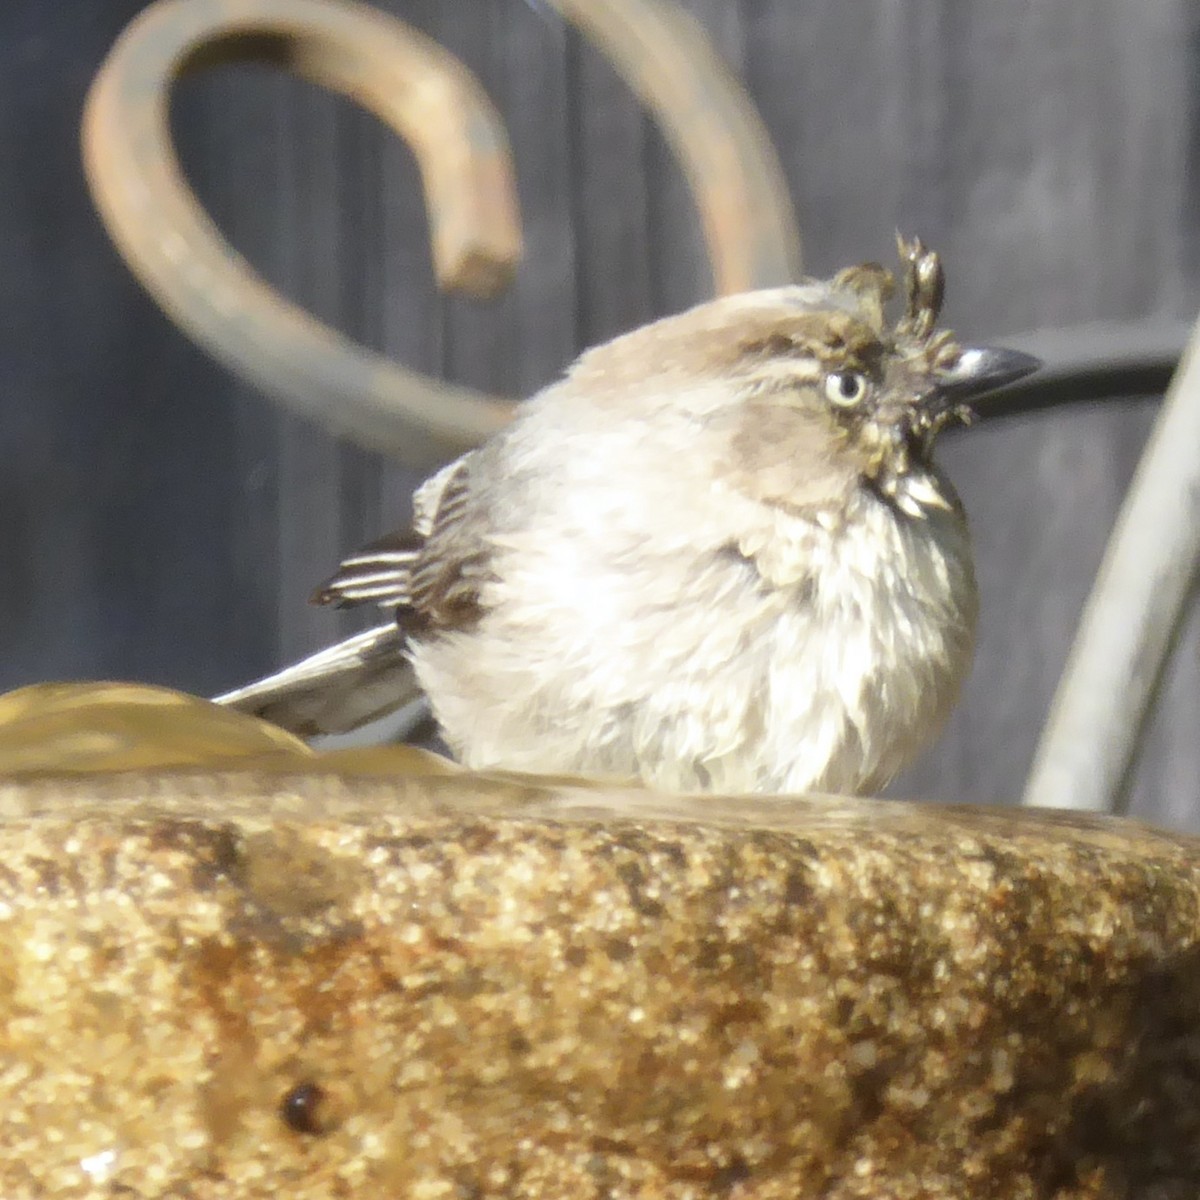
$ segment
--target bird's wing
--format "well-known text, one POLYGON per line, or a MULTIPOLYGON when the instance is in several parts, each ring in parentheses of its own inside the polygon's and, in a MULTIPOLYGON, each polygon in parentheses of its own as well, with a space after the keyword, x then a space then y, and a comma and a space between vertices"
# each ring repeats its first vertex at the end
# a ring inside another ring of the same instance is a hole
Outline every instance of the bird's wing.
POLYGON ((472 454, 468 454, 432 478, 417 495, 415 530, 384 537, 343 561, 338 571, 313 596, 314 603, 348 606, 372 602, 395 612, 395 621, 355 636, 257 682, 216 697, 216 701, 266 719, 302 736, 348 732, 416 700, 420 692, 404 651, 407 635, 469 627, 480 614, 480 587, 488 575, 490 553, 484 533, 484 516, 469 490, 472 454))
POLYGON ((480 589, 489 574, 490 550, 484 534, 483 514, 471 487, 473 455, 467 455, 430 481, 419 493, 415 529, 384 537, 344 560, 338 571, 317 590, 313 602, 347 607, 369 601, 396 610, 399 625, 407 633, 466 628, 480 614, 480 589), (431 484, 438 484, 436 495, 430 495, 431 484))
POLYGON ((312 595, 311 603, 341 607, 350 607, 369 602, 393 609, 408 605, 411 597, 410 582, 414 566, 425 542, 424 538, 409 529, 387 535, 369 544, 342 561, 336 573, 322 584, 312 595))
POLYGON ((256 682, 213 698, 216 702, 265 719, 303 737, 347 732, 389 713, 418 698, 421 693, 403 651, 405 638, 396 624, 391 622, 354 636, 256 682))

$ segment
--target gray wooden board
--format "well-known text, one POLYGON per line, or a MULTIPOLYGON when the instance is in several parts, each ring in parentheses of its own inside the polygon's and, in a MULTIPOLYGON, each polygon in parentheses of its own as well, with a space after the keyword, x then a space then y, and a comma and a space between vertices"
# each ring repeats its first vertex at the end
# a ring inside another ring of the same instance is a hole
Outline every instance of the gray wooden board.
MULTIPOLYGON (((91 211, 78 162, 78 120, 85 88, 109 43, 142 5, 138 0, 7 0, 0 8, 0 609, 4 632, 0 687, 53 678, 131 677, 209 692, 320 644, 356 623, 304 603, 341 551, 404 518, 413 476, 281 415, 179 336, 129 278, 91 211)), ((1043 325, 1193 311, 1200 289, 1200 8, 1190 0, 689 0, 723 55, 747 83, 776 142, 799 216, 809 270, 890 255, 893 229, 920 232, 947 258, 950 320, 967 336, 993 338, 1043 325)), ((174 120, 183 160, 202 197, 236 246, 281 290, 340 328, 418 369, 505 394, 527 393, 554 377, 580 347, 703 297, 710 280, 693 203, 662 136, 601 56, 537 0, 386 0, 380 5, 442 42, 477 73, 506 119, 518 168, 528 254, 512 289, 492 304, 439 295, 432 282, 419 178, 411 154, 350 104, 265 70, 224 70, 181 87, 174 120)), ((982 426, 948 439, 943 456, 971 511, 985 605, 978 657, 963 703, 939 744, 892 791, 952 801, 1006 801, 1016 796, 1111 522, 1153 416, 1153 402, 1133 399, 982 426)), ((1200 629, 1193 618, 1182 639, 1136 775, 1134 812, 1173 825, 1200 829, 1200 629)))

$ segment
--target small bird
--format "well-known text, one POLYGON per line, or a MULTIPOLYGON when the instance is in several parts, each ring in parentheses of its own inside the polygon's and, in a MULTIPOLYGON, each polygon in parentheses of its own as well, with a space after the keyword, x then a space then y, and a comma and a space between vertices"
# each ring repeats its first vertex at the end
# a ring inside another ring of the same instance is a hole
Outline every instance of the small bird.
POLYGON ((560 380, 536 395, 502 433, 439 471, 415 493, 412 530, 381 539, 348 559, 313 598, 318 604, 380 604, 394 619, 219 700, 305 735, 348 730, 425 693, 448 746, 469 767, 635 779, 658 790, 740 793, 876 793, 932 739, 955 702, 972 657, 978 600, 966 519, 956 494, 931 457, 940 430, 969 416, 968 399, 1034 371, 1037 361, 1011 350, 965 349, 938 325, 945 285, 940 260, 919 241, 899 240, 905 296, 894 322, 885 313, 896 279, 878 263, 850 267, 829 279, 721 298, 630 332, 584 353, 560 380))

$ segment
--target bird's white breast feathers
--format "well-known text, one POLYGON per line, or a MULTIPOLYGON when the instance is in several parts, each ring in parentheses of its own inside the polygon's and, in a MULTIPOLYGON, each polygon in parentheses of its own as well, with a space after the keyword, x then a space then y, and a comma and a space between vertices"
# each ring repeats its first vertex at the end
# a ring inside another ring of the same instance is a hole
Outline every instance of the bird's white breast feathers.
POLYGON ((868 792, 880 788, 933 736, 952 705, 971 656, 976 604, 966 529, 958 512, 935 506, 910 519, 863 491, 854 519, 826 524, 717 492, 708 494, 709 510, 671 512, 672 493, 649 498, 663 507, 649 522, 645 511, 625 511, 618 493, 608 509, 572 509, 569 498, 586 492, 567 486, 552 507, 558 521, 496 536, 496 580, 483 595, 484 617, 469 633, 444 635, 412 647, 413 663, 451 746, 468 766, 633 777, 667 790, 868 792))

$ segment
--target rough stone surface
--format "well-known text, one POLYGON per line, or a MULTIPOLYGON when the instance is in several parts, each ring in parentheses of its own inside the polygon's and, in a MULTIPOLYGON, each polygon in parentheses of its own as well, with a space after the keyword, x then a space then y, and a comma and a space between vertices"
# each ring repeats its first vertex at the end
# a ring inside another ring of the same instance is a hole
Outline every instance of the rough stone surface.
POLYGON ((1200 987, 1198 843, 1119 821, 873 802, 686 800, 420 769, 406 777, 197 772, 36 778, 0 784, 0 1192, 3 1197, 406 1198, 413 1200, 693 1198, 1192 1197, 1200 1186, 1200 987))

